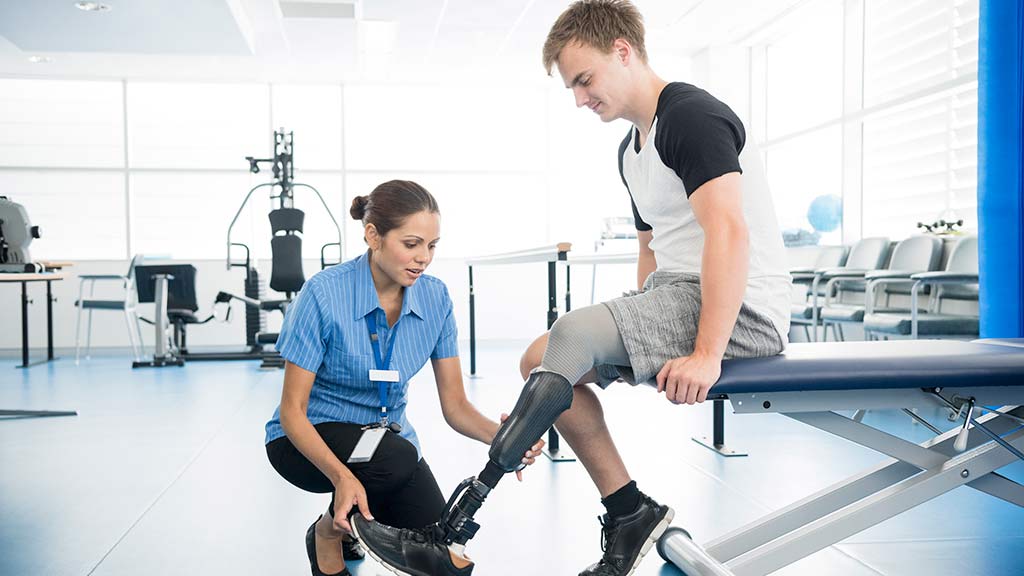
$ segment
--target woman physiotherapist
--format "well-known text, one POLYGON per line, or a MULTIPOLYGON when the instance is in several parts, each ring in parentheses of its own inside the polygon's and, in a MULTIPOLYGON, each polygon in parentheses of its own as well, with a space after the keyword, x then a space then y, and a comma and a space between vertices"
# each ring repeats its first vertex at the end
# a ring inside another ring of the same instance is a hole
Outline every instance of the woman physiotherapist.
MULTIPOLYGON (((456 324, 448 291, 441 281, 425 274, 440 236, 439 207, 431 194, 413 181, 389 181, 353 201, 350 214, 364 224, 368 253, 314 275, 305 285, 288 310, 276 346, 286 363, 281 403, 266 427, 266 450, 272 466, 284 478, 301 489, 316 493, 333 493, 330 507, 306 532, 306 545, 313 576, 349 575, 344 560, 362 558, 362 549, 350 537, 349 513, 354 506, 365 516, 396 527, 421 528, 438 520, 446 502, 425 459, 421 457, 417 434, 405 416, 408 381, 430 358, 445 420, 455 431, 489 445, 500 425, 482 415, 466 398, 458 355, 456 324)), ((524 463, 532 464, 544 442, 540 442, 524 455, 524 463)), ((468 564, 459 557, 452 557, 457 567, 468 564)))

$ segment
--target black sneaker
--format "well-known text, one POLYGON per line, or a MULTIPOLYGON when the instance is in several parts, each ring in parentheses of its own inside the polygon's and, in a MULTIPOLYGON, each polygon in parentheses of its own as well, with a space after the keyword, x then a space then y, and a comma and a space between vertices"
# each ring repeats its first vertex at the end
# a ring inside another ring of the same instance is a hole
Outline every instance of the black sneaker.
POLYGON ((448 548, 440 538, 440 530, 435 524, 422 529, 403 529, 395 528, 373 521, 366 520, 361 514, 354 514, 350 519, 354 534, 362 543, 369 555, 393 573, 402 576, 468 576, 472 574, 474 564, 461 569, 453 565, 448 548))
POLYGON ((600 561, 581 572, 579 576, 628 576, 633 573, 643 557, 657 541, 673 520, 674 512, 669 506, 660 505, 648 496, 641 494, 641 503, 635 511, 627 515, 611 518, 605 515, 599 517, 602 527, 602 541, 601 546, 604 553, 600 561))

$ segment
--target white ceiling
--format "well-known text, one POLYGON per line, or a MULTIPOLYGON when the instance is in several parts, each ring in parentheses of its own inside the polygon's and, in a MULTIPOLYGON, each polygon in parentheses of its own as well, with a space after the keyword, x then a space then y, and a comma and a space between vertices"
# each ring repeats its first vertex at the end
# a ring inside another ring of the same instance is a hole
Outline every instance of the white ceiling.
MULTIPOLYGON (((489 82, 544 80, 539 54, 548 30, 570 0, 321 0, 308 7, 309 0, 102 0, 113 8, 107 12, 85 12, 75 7, 75 0, 0 0, 0 75, 58 77, 300 82, 418 82, 451 79, 470 81, 486 78, 489 82), (53 61, 40 64, 29 63, 29 56, 47 56, 53 61), (320 15, 316 17, 284 17, 295 13, 320 15), (355 14, 355 18, 333 17, 346 12, 355 14)), ((656 63, 669 59, 682 60, 708 46, 739 42, 805 0, 635 0, 646 20, 649 51, 656 63)))

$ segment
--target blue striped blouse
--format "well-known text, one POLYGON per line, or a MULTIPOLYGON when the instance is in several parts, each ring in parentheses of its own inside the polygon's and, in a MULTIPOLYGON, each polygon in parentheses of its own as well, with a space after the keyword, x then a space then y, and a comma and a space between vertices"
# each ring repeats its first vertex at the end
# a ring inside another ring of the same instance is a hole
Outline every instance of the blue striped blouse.
MULTIPOLYGON (((408 382, 429 360, 451 357, 458 355, 457 331, 452 302, 444 282, 425 274, 405 290, 400 317, 393 327, 388 327, 385 313, 380 304, 371 274, 368 252, 359 257, 320 272, 308 280, 288 310, 277 342, 277 349, 287 361, 316 374, 306 414, 313 425, 325 422, 373 423, 380 419, 380 398, 377 384, 369 381, 369 370, 376 367, 365 318, 369 314, 376 314, 383 354, 396 334, 390 369, 398 370, 400 382, 390 384, 387 403, 389 419, 402 425, 401 435, 421 450, 416 433, 405 414, 408 382)), ((285 435, 280 423, 280 406, 266 426, 266 443, 285 435)))

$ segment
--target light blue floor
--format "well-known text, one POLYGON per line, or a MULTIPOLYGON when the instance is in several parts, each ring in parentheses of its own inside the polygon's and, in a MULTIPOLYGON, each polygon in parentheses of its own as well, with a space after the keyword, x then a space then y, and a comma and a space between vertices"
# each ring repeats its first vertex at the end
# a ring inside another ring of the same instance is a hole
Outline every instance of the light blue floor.
MULTIPOLYGON (((78 409, 78 417, 0 421, 0 575, 85 576, 244 574, 299 576, 309 573, 303 542, 306 527, 326 505, 326 497, 302 493, 279 478, 266 461, 262 427, 279 400, 282 371, 263 372, 252 362, 194 363, 185 367, 131 371, 127 357, 101 357, 76 366, 70 359, 19 371, 15 359, 0 359, 0 408, 78 409)), ((881 461, 877 454, 777 415, 727 416, 727 443, 750 453, 748 458, 722 459, 689 439, 711 432, 711 407, 674 407, 650 390, 618 385, 600 394, 617 443, 641 489, 676 509, 676 524, 686 527, 698 541, 706 541, 881 461)), ((777 572, 789 575, 1024 575, 1024 510, 963 487, 777 572)), ((579 464, 543 461, 528 469, 524 483, 505 478, 477 516, 483 527, 469 549, 480 575, 573 575, 599 557, 598 495, 579 464)), ((409 413, 444 492, 480 470, 487 448, 457 435, 444 424, 429 369, 412 381, 409 413)), ((512 407, 520 385, 515 374, 520 344, 483 345, 478 363, 482 378, 466 381, 470 399, 492 418, 512 407)), ((872 412, 866 420, 898 434, 925 439, 928 431, 898 413, 872 412)), ((641 576, 680 574, 652 552, 636 572, 641 576)), ((378 574, 376 566, 366 561, 352 566, 357 576, 378 574)), ((1024 462, 1002 470, 1017 481, 1024 479, 1024 462)), ((948 426, 941 414, 921 414, 936 424, 948 426)))

